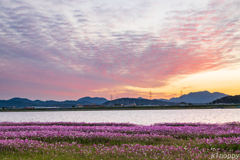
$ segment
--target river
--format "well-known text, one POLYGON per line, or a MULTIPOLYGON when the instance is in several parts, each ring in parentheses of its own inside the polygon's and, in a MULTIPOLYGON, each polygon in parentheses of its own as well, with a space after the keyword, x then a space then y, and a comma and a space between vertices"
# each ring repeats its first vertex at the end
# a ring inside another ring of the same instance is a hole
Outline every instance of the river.
POLYGON ((156 123, 173 122, 192 122, 215 123, 222 123, 227 122, 240 121, 240 109, 188 109, 190 110, 184 109, 180 109, 176 110, 124 110, 118 111, 120 110, 110 111, 56 111, 22 112, 0 112, 0 122, 7 122, 5 121, 12 122, 115 122, 119 123, 126 122, 137 124, 148 125, 156 123))

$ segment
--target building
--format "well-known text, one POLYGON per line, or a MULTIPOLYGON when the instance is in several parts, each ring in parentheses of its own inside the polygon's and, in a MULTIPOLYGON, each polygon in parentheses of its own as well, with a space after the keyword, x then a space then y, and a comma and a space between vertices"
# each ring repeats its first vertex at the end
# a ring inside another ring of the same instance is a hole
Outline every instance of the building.
POLYGON ((83 107, 83 105, 81 104, 77 104, 76 107, 79 108, 83 107))
POLYGON ((180 106, 192 106, 192 103, 181 102, 176 105, 180 106))
POLYGON ((89 105, 85 105, 82 107, 87 108, 94 107, 92 108, 97 107, 106 107, 103 105, 91 104, 89 105))

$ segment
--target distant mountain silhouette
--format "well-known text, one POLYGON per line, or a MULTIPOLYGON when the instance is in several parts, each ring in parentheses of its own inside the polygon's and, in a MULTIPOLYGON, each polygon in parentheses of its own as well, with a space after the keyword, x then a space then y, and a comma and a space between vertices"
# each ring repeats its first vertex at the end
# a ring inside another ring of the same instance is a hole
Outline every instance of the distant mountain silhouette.
POLYGON ((94 97, 95 98, 87 97, 82 97, 84 98, 80 98, 80 99, 76 101, 80 103, 85 102, 89 102, 89 104, 93 103, 97 104, 101 104, 108 101, 108 100, 104 98, 94 97))
POLYGON ((71 107, 74 105, 80 104, 84 105, 95 104, 102 104, 107 106, 110 105, 118 104, 122 104, 126 105, 136 103, 134 104, 141 105, 173 105, 182 101, 184 102, 191 103, 209 103, 214 101, 214 100, 221 99, 222 100, 216 101, 216 103, 240 103, 237 100, 237 97, 235 97, 236 101, 234 100, 234 96, 232 96, 231 101, 232 102, 228 102, 227 99, 222 99, 220 98, 227 97, 225 96, 231 97, 225 94, 217 92, 211 93, 207 91, 203 91, 201 92, 192 92, 188 94, 181 97, 175 98, 171 98, 170 100, 164 99, 156 99, 152 100, 146 99, 140 97, 136 98, 123 98, 110 101, 104 98, 98 97, 90 98, 92 97, 85 97, 81 98, 76 101, 72 100, 61 101, 47 100, 49 101, 34 100, 34 101, 24 98, 20 98, 18 97, 7 100, 0 100, 0 107, 8 107, 12 108, 14 106, 17 108, 23 107, 34 106, 56 107, 71 107))
POLYGON ((167 102, 171 102, 167 99, 155 99, 153 100, 157 100, 167 102))
POLYGON ((209 103, 215 100, 223 97, 228 96, 228 95, 221 93, 217 92, 211 93, 207 91, 201 91, 199 92, 192 92, 186 95, 184 95, 180 97, 176 98, 172 98, 167 101, 170 102, 181 102, 181 101, 189 103, 209 103))
POLYGON ((7 100, 0 100, 0 107, 11 107, 11 109, 14 105, 17 108, 23 107, 36 106, 54 107, 71 107, 74 105, 80 104, 85 105, 91 104, 93 103, 97 104, 101 104, 107 101, 107 99, 103 98, 95 97, 93 98, 89 97, 85 97, 80 99, 76 101, 71 100, 61 101, 48 100, 48 101, 35 100, 33 101, 25 98, 21 98, 17 97, 7 100))
POLYGON ((237 96, 228 96, 215 100, 212 102, 213 104, 220 103, 240 103, 240 95, 235 95, 237 96))
POLYGON ((14 101, 23 102, 27 102, 27 103, 32 101, 26 98, 22 98, 16 97, 9 100, 10 101, 14 101))
POLYGON ((146 99, 140 98, 142 99, 136 98, 119 98, 121 99, 117 99, 110 101, 108 101, 102 104, 107 106, 111 105, 120 104, 127 105, 136 103, 134 104, 138 105, 172 105, 175 103, 161 101, 157 100, 152 100, 146 99))

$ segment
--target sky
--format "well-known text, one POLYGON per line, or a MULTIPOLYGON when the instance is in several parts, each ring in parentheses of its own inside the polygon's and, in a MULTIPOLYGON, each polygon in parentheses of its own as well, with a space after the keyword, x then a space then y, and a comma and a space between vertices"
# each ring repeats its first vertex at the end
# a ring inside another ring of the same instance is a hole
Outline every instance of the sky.
POLYGON ((136 97, 150 98, 150 90, 154 99, 179 97, 182 89, 183 94, 200 91, 219 92, 231 95, 240 95, 240 89, 240 10, 240 0, 147 0, 40 0, 36 1, 30 0, 0 0, 0 99, 9 99, 15 97, 46 100, 76 100, 84 96, 110 98, 112 94, 112 99, 127 97, 138 98, 136 97))

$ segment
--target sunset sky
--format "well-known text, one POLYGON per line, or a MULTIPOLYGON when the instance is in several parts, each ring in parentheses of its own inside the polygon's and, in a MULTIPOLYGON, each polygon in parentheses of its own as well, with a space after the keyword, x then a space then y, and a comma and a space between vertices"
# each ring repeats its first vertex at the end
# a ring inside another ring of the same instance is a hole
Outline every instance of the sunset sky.
POLYGON ((240 0, 166 0, 31 0, 0 0, 0 99, 9 99, 15 97, 46 100, 76 100, 85 96, 110 98, 111 93, 114 98, 135 97, 149 98, 149 92, 152 91, 152 98, 165 98, 178 97, 181 89, 185 95, 187 93, 207 90, 211 92, 220 92, 231 95, 240 95, 240 0))

